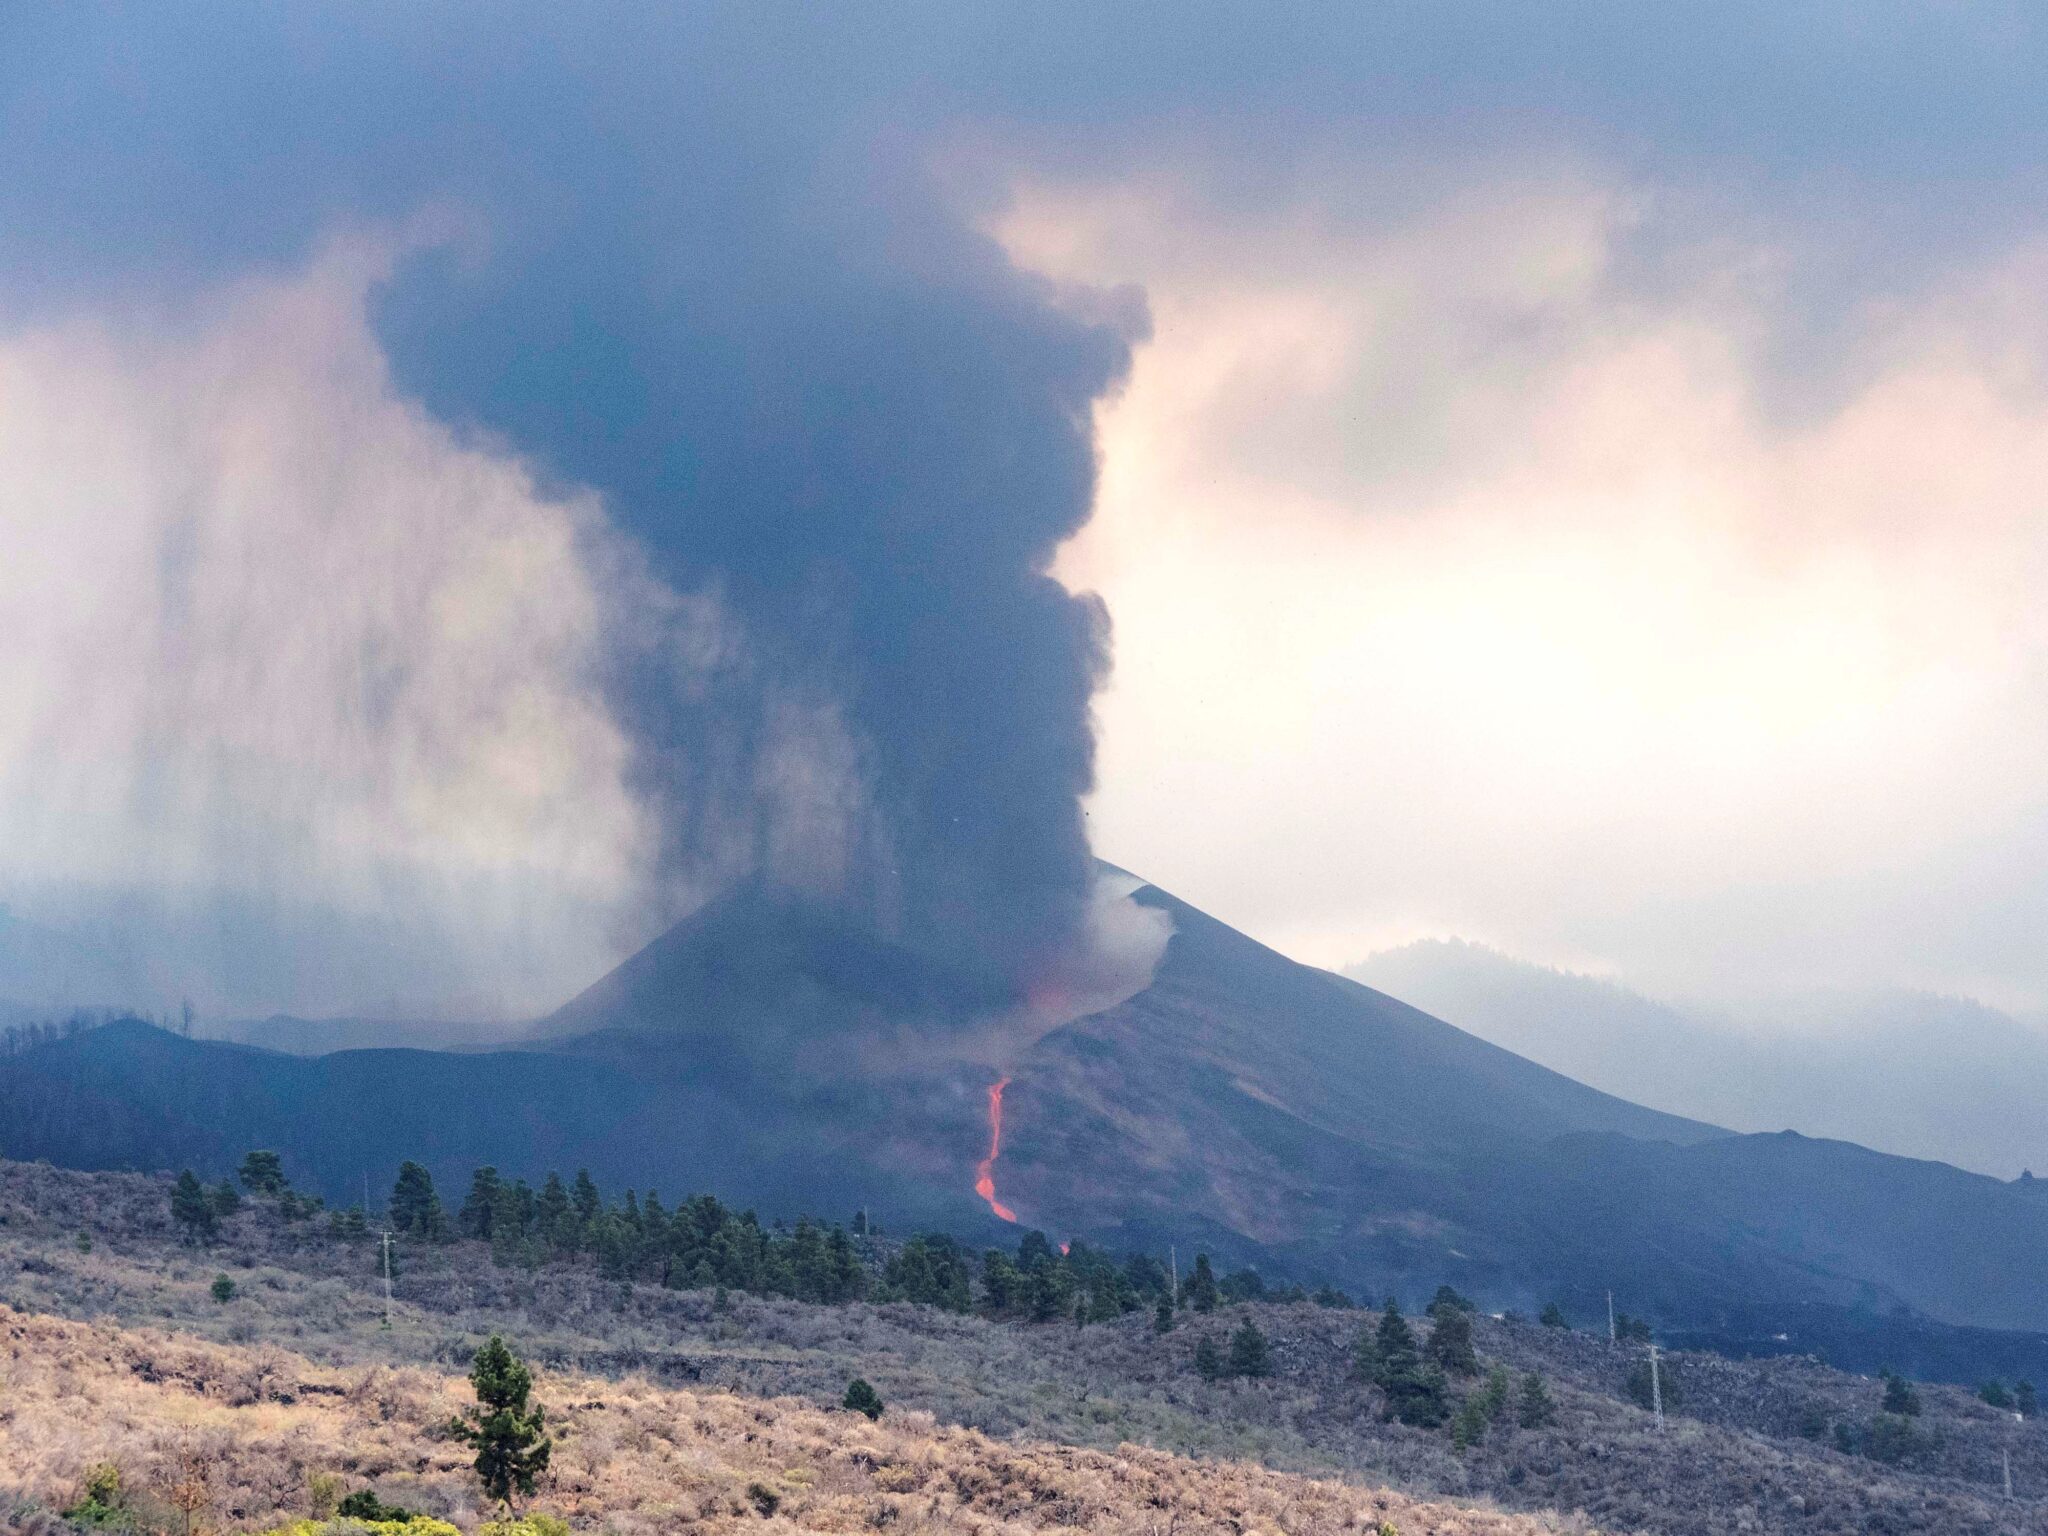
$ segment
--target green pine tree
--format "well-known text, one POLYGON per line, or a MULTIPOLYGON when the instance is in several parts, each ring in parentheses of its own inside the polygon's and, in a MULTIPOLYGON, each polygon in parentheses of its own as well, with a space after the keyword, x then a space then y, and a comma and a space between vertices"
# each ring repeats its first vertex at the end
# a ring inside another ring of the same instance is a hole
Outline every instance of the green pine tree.
POLYGON ((579 1169, 575 1179, 571 1196, 571 1201, 579 1231, 586 1230, 595 1221, 603 1206, 601 1195, 587 1169, 579 1169))
POLYGON ((1352 1375, 1362 1381, 1376 1383, 1378 1378, 1378 1356, 1374 1324, 1367 1313, 1368 1320, 1361 1323, 1355 1333, 1351 1349, 1352 1363, 1352 1375))
POLYGON ((230 1180, 223 1178, 210 1193, 209 1198, 216 1216, 224 1220, 237 1212, 241 1206, 242 1196, 230 1180))
POLYGON ((1442 1312, 1453 1309, 1470 1314, 1476 1310, 1475 1304, 1448 1284, 1442 1284, 1437 1289, 1426 1310, 1431 1319, 1438 1319, 1442 1312))
POLYGON ((1224 1362, 1213 1338, 1205 1334, 1198 1342, 1193 1355, 1193 1368, 1201 1379, 1207 1382, 1215 1382, 1224 1374, 1224 1362))
POLYGON ((1505 1367, 1496 1365, 1489 1373, 1484 1387, 1478 1395, 1488 1419, 1497 1423, 1504 1415, 1509 1405, 1512 1391, 1512 1378, 1505 1367))
POLYGON ((1268 1341, 1248 1315, 1231 1336, 1227 1370, 1233 1376, 1256 1378, 1270 1374, 1270 1355, 1268 1341))
POLYGON ((445 1219, 428 1170, 417 1162, 405 1161, 400 1166, 389 1203, 389 1216, 393 1228, 401 1233, 424 1238, 437 1238, 444 1233, 445 1219))
POLYGON ((501 1194, 502 1184, 497 1168, 487 1165, 474 1170, 469 1191, 457 1213, 456 1229, 464 1237, 489 1241, 493 1234, 496 1209, 501 1194))
POLYGON ((1471 1315, 1457 1306, 1439 1306, 1435 1313, 1436 1321, 1428 1342, 1428 1358, 1448 1376, 1469 1377, 1479 1374, 1479 1364, 1474 1347, 1471 1315))
POLYGON ((218 1273, 209 1288, 212 1298, 218 1303, 224 1305, 233 1300, 237 1291, 236 1282, 224 1273, 218 1273))
POLYGON ((1208 1254, 1197 1254, 1187 1290, 1190 1302, 1195 1311, 1205 1313, 1215 1310, 1219 1295, 1219 1287, 1208 1254))
POLYGON ((1569 1329, 1569 1323, 1559 1303, 1552 1300, 1543 1307, 1539 1320, 1543 1327, 1558 1329, 1569 1329))
POLYGON ((247 1153, 239 1169, 239 1176, 244 1187, 254 1194, 273 1196, 281 1195, 289 1185, 282 1168, 280 1154, 274 1151, 253 1150, 247 1153))
POLYGON ((1441 1368, 1424 1363, 1412 1331, 1394 1298, 1388 1298, 1375 1338, 1376 1380, 1386 1398, 1389 1414, 1406 1424, 1431 1428, 1442 1423, 1449 1411, 1447 1385, 1441 1368))
POLYGON ((1483 1394, 1473 1393, 1466 1398, 1453 1421, 1452 1438, 1454 1447, 1462 1453, 1483 1439, 1490 1420, 1483 1394))
POLYGON ((1523 1377, 1517 1408, 1518 1423, 1524 1428, 1540 1428, 1550 1423, 1554 1416, 1554 1405, 1540 1375, 1530 1372, 1523 1377))
POLYGON ((170 1209, 174 1221, 184 1229, 187 1241, 205 1243, 213 1239, 217 1230, 217 1219, 213 1204, 194 1173, 188 1169, 179 1174, 171 1194, 170 1209))
POLYGON ((2022 1380, 2016 1383, 2013 1393, 2014 1409, 2027 1419, 2035 1418, 2038 1410, 2038 1397, 2036 1389, 2030 1381, 2022 1380))
POLYGON ((530 1369, 511 1352, 500 1336, 494 1334, 476 1356, 470 1376, 479 1404, 454 1428, 476 1451, 473 1465, 487 1496, 509 1506, 516 1496, 531 1496, 537 1476, 548 1467, 553 1442, 545 1435, 545 1409, 529 1403, 532 1381, 530 1369))
POLYGON ((1171 1331, 1176 1325, 1176 1314, 1171 1298, 1163 1294, 1156 1305, 1154 1319, 1154 1333, 1162 1335, 1171 1331))

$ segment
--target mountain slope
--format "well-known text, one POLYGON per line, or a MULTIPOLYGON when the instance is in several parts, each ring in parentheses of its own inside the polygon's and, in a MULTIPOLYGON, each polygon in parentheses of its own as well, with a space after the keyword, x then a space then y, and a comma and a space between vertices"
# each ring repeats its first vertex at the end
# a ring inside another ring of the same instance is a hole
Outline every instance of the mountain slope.
POLYGON ((1910 1308, 1950 1322, 2023 1329, 2047 1314, 2048 1204, 2033 1189, 1804 1137, 1736 1136, 1599 1093, 1362 986, 1298 965, 1149 886, 1136 899, 1167 914, 1177 929, 1151 986, 1125 1002, 1033 1040, 1011 1029, 1010 1008, 900 949, 796 905, 745 898, 699 913, 544 1022, 534 1047, 469 1054, 369 1049, 309 1059, 175 1038, 133 1023, 85 1033, 0 1061, 0 1153, 98 1166, 193 1166, 223 1172, 249 1144, 277 1145, 308 1185, 356 1199, 366 1172, 381 1189, 404 1156, 426 1160, 446 1186, 483 1162, 529 1177, 585 1165, 609 1184, 716 1193, 772 1212, 842 1214, 866 1205, 894 1226, 932 1225, 975 1239, 1001 1225, 974 1182, 990 1147, 990 1087, 1005 1079, 1001 1144, 987 1170, 1000 1203, 1055 1234, 1162 1251, 1169 1245, 1362 1289, 1424 1294, 1446 1278, 1500 1306, 1558 1298, 1591 1317, 1610 1286, 1672 1324, 1714 1325, 1740 1306, 1910 1308))

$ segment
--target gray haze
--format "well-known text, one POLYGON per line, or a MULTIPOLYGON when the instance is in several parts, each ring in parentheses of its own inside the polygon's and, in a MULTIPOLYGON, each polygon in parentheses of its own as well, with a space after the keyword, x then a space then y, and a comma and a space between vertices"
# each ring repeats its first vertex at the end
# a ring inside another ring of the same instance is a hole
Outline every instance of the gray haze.
POLYGON ((1646 1105, 1750 1133, 1791 1129, 2010 1178, 2030 1169, 2048 1171, 2048 1128, 2039 1111, 2048 1098, 2048 1031, 1965 1000, 1906 993, 1846 994, 1744 1001, 1735 1009, 1657 1001, 1610 980, 1530 964, 1478 945, 1454 941, 1425 941, 1382 952, 1343 973, 1578 1080, 1646 1105))

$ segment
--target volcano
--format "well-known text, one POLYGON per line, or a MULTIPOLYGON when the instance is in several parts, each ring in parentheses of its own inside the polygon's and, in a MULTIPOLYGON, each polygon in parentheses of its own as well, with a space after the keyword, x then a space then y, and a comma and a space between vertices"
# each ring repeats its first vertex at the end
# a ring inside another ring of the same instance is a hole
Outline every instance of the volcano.
POLYGON ((842 1217, 864 1207, 892 1228, 935 1227, 972 1240, 1013 1240, 1017 1223, 1068 1239, 1258 1265, 1268 1275, 1416 1296, 1447 1280, 1499 1306, 1559 1296, 1591 1313, 1608 1287, 1675 1325, 1765 1306, 1909 1311, 1951 1323, 2013 1329, 2040 1325, 2048 1263, 2048 1205, 2019 1185, 1793 1134, 1738 1135, 1601 1094, 1362 985, 1293 962, 1154 887, 1133 894, 1174 929, 1152 984, 1119 1004, 1049 1029, 1020 1029, 1008 999, 830 911, 761 893, 738 894, 687 919, 505 1048, 479 1052, 360 1050, 307 1058, 179 1038, 133 1021, 0 1059, 0 1153, 87 1166, 231 1168, 250 1145, 278 1147, 301 1185, 352 1200, 367 1177, 386 1188, 400 1158, 425 1161, 446 1190, 483 1162, 528 1177, 586 1166, 606 1185, 712 1192, 772 1215, 842 1217))

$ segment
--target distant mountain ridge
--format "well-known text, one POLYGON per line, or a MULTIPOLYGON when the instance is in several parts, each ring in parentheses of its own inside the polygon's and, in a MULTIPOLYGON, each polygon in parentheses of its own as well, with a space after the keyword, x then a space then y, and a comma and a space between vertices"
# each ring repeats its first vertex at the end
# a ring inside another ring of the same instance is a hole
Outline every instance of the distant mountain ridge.
POLYGON ((1008 1003, 803 904, 742 898, 695 915, 555 1013, 527 1047, 466 1053, 368 1049, 303 1059, 118 1024, 0 1060, 0 1152, 85 1166, 192 1166, 218 1174, 252 1144, 277 1146, 303 1182, 339 1199, 387 1185, 400 1157, 419 1157, 448 1185, 486 1161, 513 1175, 587 1166, 606 1184, 714 1193, 771 1214, 877 1212, 895 1228, 931 1225, 973 1240, 1002 1226, 973 1183, 989 1147, 989 1087, 1006 1077, 1002 1145, 990 1171, 1000 1202, 1056 1236, 1260 1264, 1273 1272, 1420 1297, 1446 1279, 1498 1307, 1557 1299, 1591 1317, 1611 1286, 1640 1314, 1703 1327, 1741 1307, 1918 1312, 1950 1323, 2027 1329, 2047 1316, 2048 1203, 2029 1188, 1803 1136, 1741 1136, 1599 1092, 1363 985, 1295 963, 1151 886, 1133 898, 1170 916, 1176 930, 1151 985, 1125 1002, 1052 1031, 992 1066, 988 1020, 1008 1003))
POLYGON ((1508 1049, 1631 1100, 1754 1132, 1788 1127, 2008 1177, 2027 1167, 2048 1172, 2048 1125, 2038 1110, 2048 1099, 2048 1033, 1969 1000, 1905 993, 1826 996, 1747 1006, 1756 1022, 1653 999, 1612 980, 1534 965, 1467 941, 1429 940, 1388 950, 1347 968, 1344 974, 1393 993, 1508 1049))

